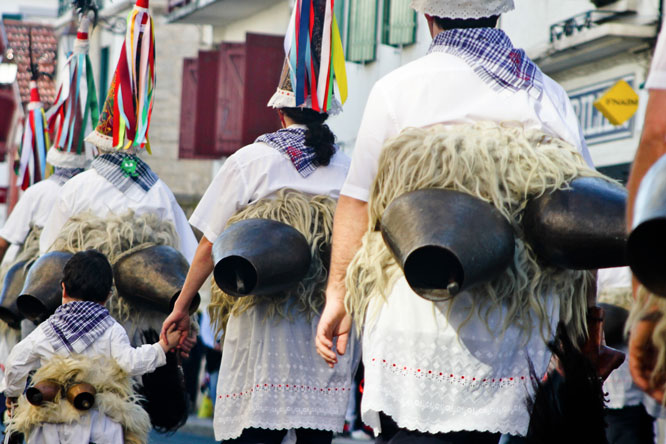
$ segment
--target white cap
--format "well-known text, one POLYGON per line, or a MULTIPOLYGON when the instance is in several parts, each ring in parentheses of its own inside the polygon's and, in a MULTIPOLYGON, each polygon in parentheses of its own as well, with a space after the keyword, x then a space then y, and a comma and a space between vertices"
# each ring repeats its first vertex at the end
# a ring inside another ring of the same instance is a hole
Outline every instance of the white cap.
POLYGON ((444 18, 459 19, 477 19, 501 14, 515 9, 513 0, 412 0, 411 5, 417 12, 444 18))
POLYGON ((86 158, 85 153, 78 154, 75 152, 64 152, 52 147, 48 152, 46 161, 55 167, 64 168, 87 168, 90 162, 86 158))

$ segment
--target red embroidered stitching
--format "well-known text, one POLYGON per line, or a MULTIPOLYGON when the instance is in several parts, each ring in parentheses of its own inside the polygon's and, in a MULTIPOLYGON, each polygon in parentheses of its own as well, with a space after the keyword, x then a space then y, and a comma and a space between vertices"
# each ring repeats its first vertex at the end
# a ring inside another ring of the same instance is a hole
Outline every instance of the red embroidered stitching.
POLYGON ((463 375, 455 375, 452 373, 445 373, 441 371, 431 370, 427 370, 420 368, 413 368, 393 363, 388 363, 385 359, 371 358, 371 364, 380 365, 394 373, 401 374, 406 377, 407 373, 419 378, 425 377, 431 379, 439 380, 443 382, 456 383, 464 385, 476 384, 485 385, 499 385, 500 387, 514 384, 528 379, 533 380, 537 380, 532 376, 527 376, 523 375, 510 377, 494 378, 483 378, 471 377, 463 375))
POLYGON ((271 384, 265 383, 263 384, 257 384, 251 388, 241 392, 218 395, 219 399, 227 398, 228 399, 239 399, 243 397, 259 391, 268 391, 270 390, 283 391, 318 392, 326 394, 335 394, 335 392, 345 393, 351 391, 351 387, 335 387, 327 388, 313 387, 304 385, 284 384, 271 384))

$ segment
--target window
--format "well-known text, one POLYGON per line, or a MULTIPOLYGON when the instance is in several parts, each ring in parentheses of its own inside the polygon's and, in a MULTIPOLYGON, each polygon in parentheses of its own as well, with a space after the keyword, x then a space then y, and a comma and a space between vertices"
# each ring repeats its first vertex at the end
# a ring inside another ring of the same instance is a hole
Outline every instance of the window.
POLYGON ((394 46, 401 46, 415 43, 416 19, 416 13, 410 6, 410 0, 384 0, 382 36, 382 44, 394 46))
POLYGON ((347 43, 347 60, 353 62, 367 62, 375 60, 376 48, 377 0, 349 0, 348 22, 347 43))

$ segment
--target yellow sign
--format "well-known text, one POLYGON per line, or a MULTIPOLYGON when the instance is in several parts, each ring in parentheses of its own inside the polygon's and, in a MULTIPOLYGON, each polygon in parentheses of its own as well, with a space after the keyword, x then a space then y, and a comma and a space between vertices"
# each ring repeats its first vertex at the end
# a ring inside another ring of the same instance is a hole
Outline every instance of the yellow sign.
POLYGON ((595 102, 594 106, 615 126, 621 125, 633 116, 636 112, 638 108, 638 95, 625 80, 620 80, 595 102))

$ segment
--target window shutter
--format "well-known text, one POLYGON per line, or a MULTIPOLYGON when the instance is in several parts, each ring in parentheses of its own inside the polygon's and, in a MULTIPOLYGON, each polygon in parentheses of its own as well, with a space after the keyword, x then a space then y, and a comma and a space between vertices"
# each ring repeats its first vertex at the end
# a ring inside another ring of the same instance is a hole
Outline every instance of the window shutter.
POLYGON ((280 128, 280 122, 276 110, 266 105, 276 90, 281 74, 284 61, 284 36, 279 36, 247 33, 246 40, 245 73, 243 96, 242 131, 241 145, 243 146, 253 142, 259 136, 265 133, 275 131, 280 128))
POLYGON ((198 59, 196 93, 195 144, 195 153, 204 157, 214 158, 218 156, 216 149, 216 126, 219 118, 219 114, 217 114, 219 83, 218 77, 220 73, 220 55, 218 51, 214 50, 204 51, 200 50, 198 54, 198 59))
POLYGON ((403 46, 415 43, 416 19, 416 13, 410 6, 410 0, 385 0, 384 5, 383 18, 382 41, 383 44, 394 46, 403 46))
POLYGON ((198 63, 197 58, 184 58, 183 64, 180 123, 179 146, 179 158, 195 158, 196 115, 197 103, 198 63))
POLYGON ((347 60, 353 62, 366 62, 375 60, 376 46, 377 0, 350 0, 349 4, 347 50, 347 60))

